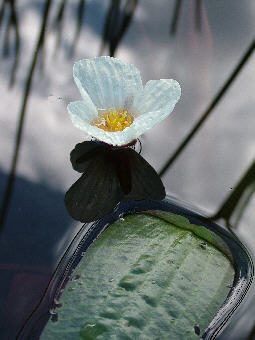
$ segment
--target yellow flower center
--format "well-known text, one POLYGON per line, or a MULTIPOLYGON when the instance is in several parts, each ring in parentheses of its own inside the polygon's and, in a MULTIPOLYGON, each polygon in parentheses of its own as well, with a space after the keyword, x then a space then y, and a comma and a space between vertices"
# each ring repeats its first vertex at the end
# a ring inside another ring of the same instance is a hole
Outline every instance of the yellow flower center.
POLYGON ((121 131, 130 126, 132 123, 134 119, 133 115, 126 110, 119 109, 118 111, 114 108, 113 110, 109 109, 108 111, 104 111, 95 121, 94 119, 93 125, 95 125, 99 128, 104 130, 105 131, 112 132, 121 131))

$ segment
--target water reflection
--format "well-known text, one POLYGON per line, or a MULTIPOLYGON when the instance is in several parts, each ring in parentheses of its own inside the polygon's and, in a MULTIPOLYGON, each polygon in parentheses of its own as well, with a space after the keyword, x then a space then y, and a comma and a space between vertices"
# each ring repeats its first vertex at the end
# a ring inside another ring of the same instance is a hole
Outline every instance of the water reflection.
MULTIPOLYGON (((65 1, 19 2, 3 0, 0 6, 1 41, 2 53, 6 56, 1 62, 1 78, 0 87, 2 95, 0 129, 1 199, 5 193, 12 155, 16 154, 13 160, 9 200, 9 213, 5 215, 5 227, 1 236, 1 264, 6 281, 1 280, 3 297, 9 289, 16 268, 10 266, 7 274, 4 263, 17 263, 21 267, 20 260, 29 261, 46 257, 52 271, 73 232, 62 202, 65 190, 77 179, 68 164, 68 150, 84 138, 83 134, 73 130, 66 114, 65 104, 76 97, 76 89, 71 87, 71 54, 76 53, 75 59, 98 55, 103 46, 102 37, 107 36, 104 53, 110 55, 110 50, 123 60, 134 63, 141 69, 145 79, 157 79, 168 74, 184 83, 184 99, 168 124, 157 127, 144 138, 143 154, 156 169, 161 169, 211 100, 227 79, 254 37, 254 1, 228 0, 220 3, 209 1, 194 1, 194 5, 184 0, 169 1, 163 0, 159 6, 156 1, 65 1), (119 20, 116 32, 123 32, 121 38, 112 42, 107 31, 114 26, 114 20, 119 20), (203 12, 208 20, 211 42, 208 35, 202 37, 205 24, 203 12), (54 98, 63 97, 64 101, 47 99, 52 92, 54 98), (168 33, 174 25, 175 36, 168 33), (42 65, 45 75, 38 75, 42 65), (23 187, 19 189, 20 178, 23 178, 23 187), (16 153, 14 151, 16 123, 16 153), (60 252, 54 252, 57 242, 60 252), (17 176, 16 186, 12 180, 17 176), (10 82, 14 89, 8 89, 10 82), (55 224, 58 232, 54 234, 55 224), (196 8, 200 8, 200 12, 195 12, 196 8), (59 202, 56 206, 56 195, 59 202), (66 232, 61 229, 63 224, 66 232)), ((206 209, 214 216, 216 211, 223 213, 224 199, 227 203, 230 225, 236 225, 238 234, 255 250, 254 219, 254 180, 233 201, 233 192, 250 164, 254 162, 254 56, 251 57, 227 94, 220 102, 210 118, 163 178, 166 188, 183 198, 206 209), (234 208, 233 202, 239 202, 234 208)), ((254 320, 251 295, 250 300, 250 314, 245 308, 241 324, 237 326, 236 339, 241 339, 251 327, 254 320)), ((45 278, 44 274, 35 296, 39 298, 45 278)), ((10 329, 14 330, 13 323, 9 323, 10 329)))
MULTIPOLYGON (((7 224, 1 235, 0 244, 0 256, 1 260, 0 267, 1 274, 0 289, 1 302, 0 313, 0 321, 1 336, 8 335, 9 338, 15 338, 18 331, 29 315, 40 300, 55 267, 57 258, 60 258, 72 239, 79 228, 79 225, 72 227, 71 219, 68 215, 65 210, 63 199, 64 193, 59 191, 53 190, 43 184, 30 182, 23 178, 18 177, 16 181, 14 198, 10 207, 11 214, 8 215, 7 224), (58 245, 61 241, 61 247, 58 245)), ((3 186, 7 176, 0 171, 1 186, 3 186)))
POLYGON ((228 228, 238 228, 239 225, 245 210, 251 202, 253 197, 255 193, 255 163, 254 161, 238 182, 234 188, 231 188, 231 192, 221 206, 216 214, 215 213, 214 219, 218 219, 223 218, 228 228))

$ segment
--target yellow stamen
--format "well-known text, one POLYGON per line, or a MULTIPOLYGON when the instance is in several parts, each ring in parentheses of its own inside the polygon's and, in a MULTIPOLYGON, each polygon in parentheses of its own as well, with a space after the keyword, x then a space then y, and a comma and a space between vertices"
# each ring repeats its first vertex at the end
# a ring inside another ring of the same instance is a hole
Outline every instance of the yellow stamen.
POLYGON ((119 109, 118 112, 115 108, 113 110, 111 109, 107 110, 109 111, 104 111, 97 119, 93 121, 93 125, 94 125, 106 131, 110 132, 121 131, 130 126, 134 120, 134 116, 126 110, 119 109))

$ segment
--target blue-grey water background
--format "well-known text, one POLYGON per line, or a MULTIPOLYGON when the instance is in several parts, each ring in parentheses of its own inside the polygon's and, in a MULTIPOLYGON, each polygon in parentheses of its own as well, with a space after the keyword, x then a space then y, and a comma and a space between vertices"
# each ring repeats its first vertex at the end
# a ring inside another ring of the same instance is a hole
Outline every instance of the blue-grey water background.
MULTIPOLYGON (((13 193, 0 241, 0 268, 5 278, 1 280, 1 296, 0 313, 5 316, 0 322, 3 331, 11 330, 10 340, 28 316, 22 311, 32 309, 31 301, 38 302, 51 274, 72 238, 82 225, 69 218, 64 206, 64 193, 79 176, 72 169, 69 159, 69 153, 74 145, 89 137, 72 125, 67 113, 66 106, 68 102, 78 100, 80 95, 73 81, 72 68, 75 60, 110 54, 106 45, 102 51, 102 39, 106 17, 111 1, 105 0, 87 0, 79 38, 74 54, 70 53, 74 38, 77 22, 77 8, 79 1, 65 1, 65 10, 62 23, 62 36, 57 49, 56 14, 63 1, 51 1, 44 46, 38 58, 27 104, 13 193)), ((251 0, 180 1, 181 5, 175 33, 170 33, 176 1, 162 0, 139 0, 130 24, 115 52, 115 57, 134 64, 140 69, 144 84, 149 79, 172 78, 178 80, 182 88, 182 96, 172 115, 141 137, 143 157, 158 171, 160 170, 202 114, 231 73, 255 37, 255 2, 251 0)), ((201 128, 162 178, 167 191, 213 215, 217 212, 245 172, 254 161, 255 151, 255 55, 251 55, 239 74, 201 128)), ((24 88, 39 32, 46 1, 18 0, 15 4, 18 17, 20 42, 19 60, 14 85, 9 88, 9 82, 15 57, 15 30, 11 28, 9 38, 9 55, 4 47, 8 30, 8 19, 11 8, 7 0, 6 5, 0 31, 1 74, 0 83, 1 99, 0 122, 0 194, 3 199, 11 165, 15 143, 15 136, 23 98, 24 88)), ((235 231, 251 251, 255 254, 255 196, 251 194, 235 231)), ((250 299, 250 306, 236 325, 236 339, 245 339, 255 320, 254 300, 250 299)))

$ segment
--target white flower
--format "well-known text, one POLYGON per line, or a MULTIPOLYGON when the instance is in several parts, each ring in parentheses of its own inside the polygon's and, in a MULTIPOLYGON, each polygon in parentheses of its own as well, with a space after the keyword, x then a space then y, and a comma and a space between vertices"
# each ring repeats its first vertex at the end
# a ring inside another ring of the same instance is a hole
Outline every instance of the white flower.
POLYGON ((181 89, 177 81, 170 79, 151 80, 147 82, 144 88, 143 88, 139 70, 131 64, 127 64, 115 58, 106 56, 89 59, 84 59, 75 63, 73 70, 74 79, 81 94, 83 100, 69 103, 67 108, 74 125, 97 139, 106 143, 119 146, 127 144, 164 119, 172 112, 181 95, 181 89))

